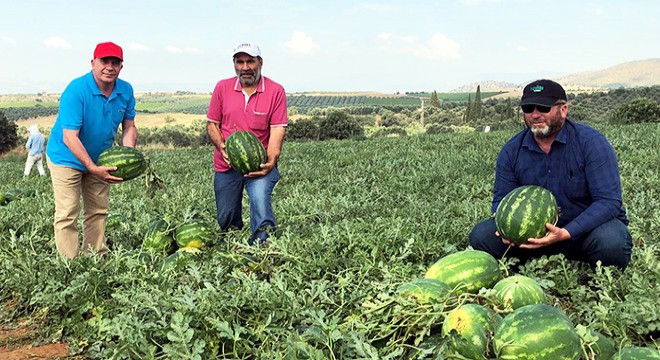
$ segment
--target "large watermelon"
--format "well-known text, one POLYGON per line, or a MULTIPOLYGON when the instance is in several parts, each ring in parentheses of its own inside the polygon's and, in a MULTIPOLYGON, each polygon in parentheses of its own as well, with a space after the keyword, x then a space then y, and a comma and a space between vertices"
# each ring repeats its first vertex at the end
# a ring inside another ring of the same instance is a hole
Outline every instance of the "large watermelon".
POLYGON ((225 148, 231 167, 244 174, 260 170, 260 164, 267 162, 267 155, 264 146, 254 134, 248 131, 236 131, 227 138, 225 144, 225 148))
POLYGON ((490 288, 503 277, 496 259, 486 252, 474 250, 464 250, 445 256, 428 268, 424 278, 435 279, 440 281, 450 286, 459 295, 465 292, 474 293, 478 292, 482 288, 490 288))
POLYGON ((5 202, 8 203, 12 201, 19 200, 24 197, 26 196, 26 195, 22 189, 18 188, 14 188, 5 192, 4 197, 5 202))
POLYGON ((174 237, 178 246, 182 248, 187 247, 201 248, 212 242, 213 236, 211 226, 205 222, 200 220, 192 220, 178 226, 175 231, 174 237))
POLYGON ((107 149, 100 154, 97 162, 97 166, 117 167, 117 170, 111 172, 112 175, 122 178, 125 181, 135 178, 143 174, 147 168, 147 162, 141 151, 132 147, 120 146, 114 146, 107 149))
POLYGON ((173 237, 173 232, 168 223, 162 219, 157 219, 151 223, 145 235, 142 246, 144 250, 157 253, 165 253, 172 254, 176 249, 176 244, 173 237))
POLYGON ((643 347, 624 347, 610 358, 610 360, 660 360, 660 350, 655 348, 643 347))
POLYGON ((529 185, 519 187, 513 190, 506 195, 499 204, 496 210, 495 219, 496 228, 502 238, 517 244, 525 244, 529 238, 539 238, 544 236, 547 232, 546 223, 556 224, 558 217, 558 209, 555 197, 550 191, 542 187, 533 185, 529 185))
POLYGON ((547 299, 543 290, 540 286, 534 279, 521 275, 514 275, 500 280, 493 288, 500 305, 503 310, 511 311, 523 306, 533 304, 547 304, 547 299))
POLYGON ((492 341, 495 354, 498 359, 507 360, 571 360, 579 359, 582 354, 582 346, 581 341, 571 321, 561 310, 546 304, 534 304, 521 307, 505 317, 501 324, 496 330, 492 341))
POLYGON ((493 310, 477 304, 465 304, 454 309, 447 314, 443 323, 441 332, 445 336, 449 336, 449 340, 450 348, 464 357, 470 359, 480 360, 487 357, 489 350, 489 341, 497 326, 502 320, 501 316, 496 314, 493 310))
POLYGON ((409 297, 413 298, 422 304, 437 301, 442 301, 446 299, 453 289, 446 284, 436 279, 416 279, 411 282, 405 283, 398 287, 397 294, 404 297, 409 297))

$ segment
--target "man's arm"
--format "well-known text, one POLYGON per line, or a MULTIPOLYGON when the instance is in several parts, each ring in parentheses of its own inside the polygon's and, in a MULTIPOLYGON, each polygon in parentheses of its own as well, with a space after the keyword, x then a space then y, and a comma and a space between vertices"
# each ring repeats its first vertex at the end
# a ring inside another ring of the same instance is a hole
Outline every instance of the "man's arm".
POLYGON ((137 142, 138 134, 137 128, 133 120, 124 119, 122 123, 122 145, 130 147, 135 147, 137 142))
POLYGON ((79 130, 63 129, 63 141, 72 153, 90 173, 98 176, 108 182, 119 182, 121 179, 110 174, 109 172, 116 170, 116 167, 102 167, 96 165, 92 160, 79 138, 79 130))

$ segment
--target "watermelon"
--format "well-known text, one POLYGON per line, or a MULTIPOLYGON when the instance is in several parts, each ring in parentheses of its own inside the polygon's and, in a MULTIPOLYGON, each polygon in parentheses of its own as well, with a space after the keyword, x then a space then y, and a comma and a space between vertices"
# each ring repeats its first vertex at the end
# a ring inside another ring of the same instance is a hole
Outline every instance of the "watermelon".
POLYGON ((6 204, 6 200, 4 194, 0 194, 0 205, 4 205, 6 204))
POLYGON ((533 360, 550 360, 579 359, 582 354, 582 346, 580 338, 570 320, 561 310, 546 304, 534 304, 521 307, 506 316, 495 332, 492 342, 496 357, 503 360, 510 359, 521 360, 526 359, 533 360))
POLYGON ((464 357, 470 359, 480 360, 485 358, 488 354, 489 350, 489 341, 497 326, 502 320, 501 316, 497 315, 494 311, 481 305, 475 304, 465 304, 454 309, 447 314, 443 323, 441 332, 444 336, 448 336, 450 348, 464 357))
POLYGON ((225 147, 231 166, 235 169, 243 174, 260 170, 260 164, 267 163, 267 156, 265 148, 258 138, 252 133, 248 131, 236 131, 227 138, 225 143, 225 147))
POLYGON ((534 279, 521 275, 515 275, 503 279, 496 283, 493 289, 501 307, 506 311, 511 311, 523 306, 533 304, 547 304, 548 302, 545 293, 538 283, 534 279))
POLYGON ((610 338, 595 330, 589 330, 591 336, 597 339, 594 342, 584 343, 585 350, 588 355, 588 359, 599 360, 609 360, 616 351, 616 345, 614 341, 610 338))
POLYGON ((157 219, 151 223, 145 235, 142 246, 145 251, 157 253, 165 253, 172 254, 176 249, 176 244, 173 237, 172 231, 168 223, 162 219, 157 219))
POLYGON ((178 246, 182 248, 187 247, 201 248, 212 241, 213 237, 211 226, 206 223, 206 222, 198 220, 192 220, 178 226, 175 231, 174 237, 178 246))
POLYGON ((404 297, 409 297, 413 298, 422 304, 437 301, 441 302, 446 299, 452 290, 447 284, 435 279, 416 279, 410 282, 405 283, 398 287, 397 294, 404 297))
POLYGON ((496 209, 495 222, 497 230, 502 238, 510 241, 516 244, 525 244, 529 238, 539 238, 544 236, 547 232, 546 223, 556 224, 558 217, 558 207, 554 195, 548 190, 542 187, 533 185, 529 185, 519 187, 511 191, 503 198, 496 209))
POLYGON ((655 348, 641 347, 624 347, 613 355, 609 360, 660 360, 660 350, 655 348))
POLYGON ((185 266, 192 262, 195 256, 199 254, 202 251, 198 248, 190 247, 182 247, 172 254, 167 257, 164 261, 162 267, 165 268, 176 268, 180 266, 185 266))
POLYGON ((98 166, 117 167, 117 170, 110 172, 113 176, 122 178, 124 181, 133 179, 141 175, 146 171, 148 163, 141 151, 132 147, 120 146, 114 146, 107 149, 100 154, 97 163, 98 166))
POLYGON ((472 293, 476 293, 482 288, 490 288, 503 277, 496 259, 486 252, 475 250, 464 250, 445 256, 428 268, 424 278, 438 280, 450 286, 459 295, 465 292, 472 293))
POLYGON ((23 190, 19 188, 14 188, 16 189, 12 189, 5 192, 4 197, 5 202, 8 203, 12 201, 18 200, 24 197, 26 195, 25 194, 23 190))

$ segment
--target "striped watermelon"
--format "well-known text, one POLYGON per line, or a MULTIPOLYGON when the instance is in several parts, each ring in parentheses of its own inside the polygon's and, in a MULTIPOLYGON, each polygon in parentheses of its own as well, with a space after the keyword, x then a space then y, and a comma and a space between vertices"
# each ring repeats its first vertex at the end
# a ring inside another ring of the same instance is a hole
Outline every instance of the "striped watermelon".
POLYGON ((192 262, 197 255, 203 251, 198 248, 194 247, 182 247, 172 254, 165 258, 163 262, 162 268, 165 269, 170 268, 174 269, 185 266, 192 262))
POLYGON ((211 228, 206 222, 198 220, 192 220, 178 226, 175 231, 174 237, 178 246, 182 248, 187 247, 202 248, 212 241, 213 236, 211 228))
POLYGON ((547 299, 543 290, 540 286, 534 279, 521 275, 514 275, 500 280, 493 288, 502 310, 511 311, 523 306, 533 304, 548 304, 547 299))
POLYGON ((497 359, 508 360, 572 360, 579 359, 582 354, 582 346, 581 341, 573 325, 569 319, 561 310, 546 304, 534 304, 521 307, 505 317, 501 324, 496 330, 492 342, 497 359))
POLYGON ((610 360, 660 360, 660 350, 655 348, 643 347, 624 347, 610 358, 610 360))
POLYGON ((236 131, 227 138, 225 143, 225 147, 231 166, 235 169, 243 174, 260 170, 260 164, 267 162, 267 155, 264 146, 254 134, 248 131, 236 131))
POLYGON ((4 205, 6 204, 6 200, 4 194, 0 194, 0 205, 4 205))
POLYGON ((546 223, 556 224, 558 217, 558 209, 555 197, 550 191, 542 187, 533 185, 529 185, 519 187, 513 190, 506 195, 499 204, 496 210, 495 219, 496 228, 502 238, 517 244, 525 244, 529 238, 539 238, 544 236, 547 232, 546 223))
POLYGON ((446 284, 436 279, 416 279, 410 282, 405 283, 398 287, 397 294, 401 296, 414 298, 414 299, 423 304, 435 301, 442 301, 446 299, 453 289, 446 284))
POLYGON ((6 203, 8 203, 12 201, 19 200, 26 196, 26 195, 22 189, 18 188, 14 188, 14 189, 9 190, 4 193, 4 199, 6 203))
POLYGON ((111 172, 112 175, 122 178, 125 181, 135 178, 143 174, 147 168, 147 162, 141 151, 132 147, 120 146, 114 146, 107 149, 100 154, 97 162, 97 166, 117 167, 117 170, 111 172))
POLYGON ((162 219, 157 219, 151 223, 145 235, 142 246, 144 250, 156 253, 165 253, 172 254, 176 249, 176 244, 173 237, 172 231, 168 223, 162 219))
POLYGON ((496 314, 493 310, 477 304, 465 304, 454 309, 447 314, 443 323, 441 333, 445 336, 449 336, 449 344, 451 349, 466 358, 478 360, 485 359, 489 351, 489 340, 497 327, 502 320, 501 316, 496 314))
POLYGON ((595 330, 589 330, 591 336, 596 338, 595 342, 584 343, 585 350, 588 355, 588 359, 599 360, 609 360, 616 352, 616 345, 614 341, 610 338, 595 330))
POLYGON ((474 250, 464 250, 445 256, 428 268, 424 278, 438 280, 450 286, 459 295, 465 292, 476 293, 482 288, 490 288, 503 277, 496 259, 486 252, 474 250))

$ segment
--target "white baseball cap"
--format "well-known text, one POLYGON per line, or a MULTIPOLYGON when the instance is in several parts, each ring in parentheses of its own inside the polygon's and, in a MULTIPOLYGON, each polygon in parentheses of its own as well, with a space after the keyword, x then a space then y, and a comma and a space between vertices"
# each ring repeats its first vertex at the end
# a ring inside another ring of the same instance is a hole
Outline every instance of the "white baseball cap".
POLYGON ((261 56, 261 54, 259 46, 255 44, 249 43, 242 43, 237 46, 236 47, 233 52, 233 56, 234 56, 239 53, 245 53, 253 57, 261 56))

